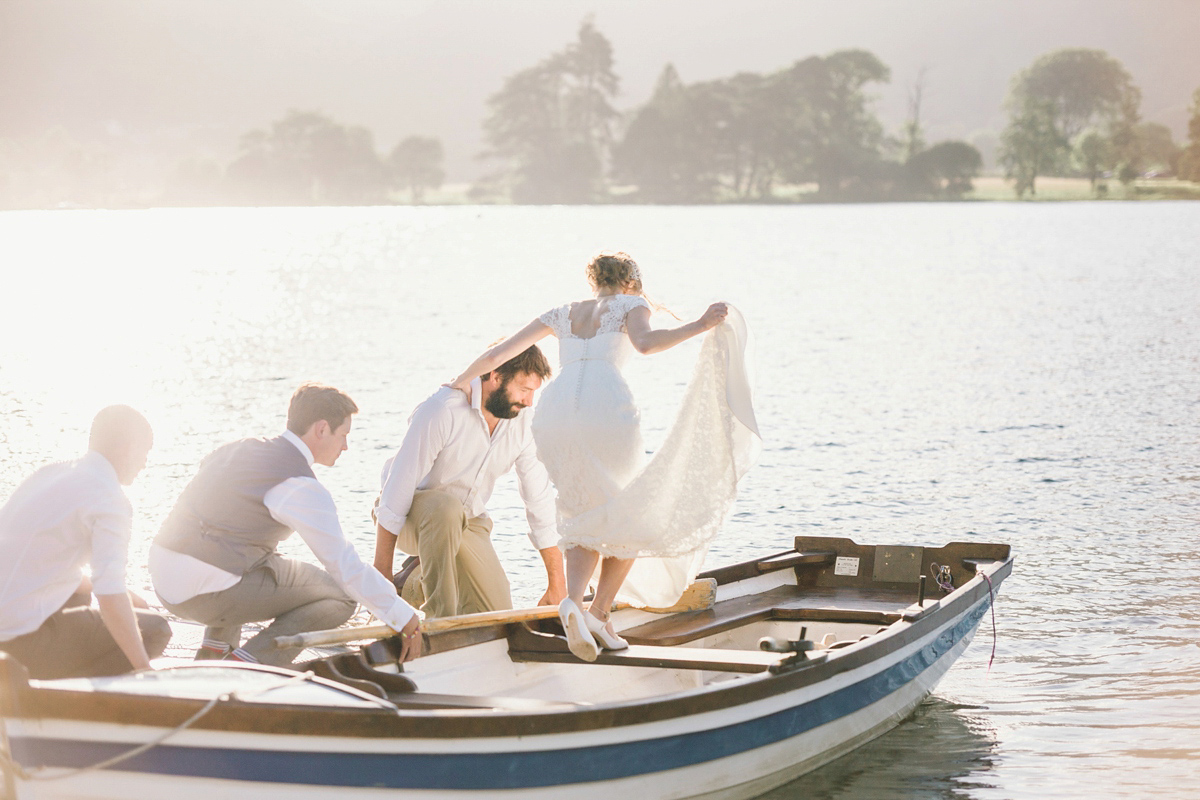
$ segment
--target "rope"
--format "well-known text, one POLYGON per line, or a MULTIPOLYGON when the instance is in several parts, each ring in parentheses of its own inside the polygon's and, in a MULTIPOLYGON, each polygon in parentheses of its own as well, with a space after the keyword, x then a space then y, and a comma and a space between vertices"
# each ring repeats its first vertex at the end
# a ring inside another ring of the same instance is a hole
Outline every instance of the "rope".
POLYGON ((949 565, 943 565, 939 566, 937 563, 931 563, 930 567, 935 574, 935 581, 943 593, 950 594, 955 590, 953 582, 953 578, 949 565))
POLYGON ((993 639, 991 654, 989 660, 986 674, 990 675, 990 671, 995 657, 997 636, 996 629, 994 606, 994 597, 993 586, 989 576, 981 569, 976 573, 987 581, 989 588, 989 594, 993 639))
POLYGON ((7 733, 2 717, 0 717, 0 727, 6 747, 0 754, 0 765, 24 781, 49 781, 62 779, 93 771, 105 769, 130 759, 157 746, 191 726, 207 714, 220 702, 252 697, 296 683, 307 681, 312 677, 311 673, 303 672, 261 688, 244 693, 235 690, 215 696, 199 710, 182 723, 152 740, 124 753, 88 766, 71 769, 52 775, 41 773, 47 767, 38 767, 28 771, 11 756, 7 746, 7 733))

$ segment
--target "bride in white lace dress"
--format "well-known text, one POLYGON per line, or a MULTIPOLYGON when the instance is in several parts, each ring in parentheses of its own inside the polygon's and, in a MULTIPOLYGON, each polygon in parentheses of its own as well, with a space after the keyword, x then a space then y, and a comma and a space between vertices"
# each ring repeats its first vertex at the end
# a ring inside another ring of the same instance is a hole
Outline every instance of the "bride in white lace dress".
POLYGON ((608 624, 609 610, 617 596, 639 605, 659 607, 673 605, 693 578, 736 493, 736 484, 757 453, 758 439, 744 361, 747 333, 740 315, 724 303, 713 303, 699 319, 671 329, 651 329, 651 307, 642 295, 640 268, 627 254, 597 255, 586 268, 595 298, 551 309, 513 336, 484 353, 450 385, 467 391, 471 382, 551 333, 559 339, 560 373, 542 392, 532 425, 539 455, 557 489, 561 545, 565 552, 568 596, 560 603, 560 614, 573 653, 586 660, 595 660, 599 648, 620 649, 627 645, 608 624), (646 465, 637 407, 620 370, 634 350, 644 354, 660 352, 716 327, 704 345, 676 421, 663 446, 646 465), (584 595, 599 563, 600 571, 590 609, 583 612, 584 595))

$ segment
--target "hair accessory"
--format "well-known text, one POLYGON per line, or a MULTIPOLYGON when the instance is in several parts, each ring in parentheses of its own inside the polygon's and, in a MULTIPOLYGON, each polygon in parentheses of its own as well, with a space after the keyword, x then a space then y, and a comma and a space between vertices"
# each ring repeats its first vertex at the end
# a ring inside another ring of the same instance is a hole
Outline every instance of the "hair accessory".
POLYGON ((636 282, 640 284, 642 280, 640 270, 636 262, 629 258, 630 269, 631 268, 630 278, 631 282, 636 282))

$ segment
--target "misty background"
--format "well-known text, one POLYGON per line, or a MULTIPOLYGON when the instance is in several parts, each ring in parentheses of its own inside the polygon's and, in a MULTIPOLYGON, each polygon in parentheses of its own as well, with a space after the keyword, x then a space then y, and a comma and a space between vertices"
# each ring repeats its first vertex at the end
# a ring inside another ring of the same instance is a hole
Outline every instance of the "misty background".
POLYGON ((211 0, 189 3, 154 0, 1 0, 0 5, 0 142, 12 159, 56 158, 69 149, 81 158, 100 157, 128 188, 160 186, 185 163, 227 164, 237 156, 242 137, 296 110, 319 112, 344 125, 366 128, 384 153, 408 136, 434 137, 442 142, 447 183, 470 183, 487 173, 483 127, 488 101, 508 78, 571 42, 586 19, 611 42, 620 89, 614 106, 628 113, 647 102, 665 65, 672 64, 686 83, 723 78, 739 72, 773 72, 810 56, 856 47, 874 53, 891 71, 890 83, 870 87, 878 116, 891 134, 903 126, 912 87, 923 83, 922 120, 927 140, 961 139, 978 147, 986 169, 995 167, 995 141, 1007 122, 1003 105, 1012 77, 1046 52, 1067 47, 1099 48, 1123 63, 1142 92, 1141 120, 1166 124, 1178 141, 1186 139, 1189 101, 1200 82, 1200 3, 1195 0, 520 0, 211 0))

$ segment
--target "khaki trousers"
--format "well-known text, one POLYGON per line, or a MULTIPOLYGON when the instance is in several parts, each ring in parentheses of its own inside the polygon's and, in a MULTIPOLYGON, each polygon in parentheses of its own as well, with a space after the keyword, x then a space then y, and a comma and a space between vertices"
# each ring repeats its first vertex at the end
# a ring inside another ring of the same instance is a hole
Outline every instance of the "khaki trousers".
POLYGON ((424 599, 413 596, 427 617, 441 617, 512 608, 509 582, 491 541, 492 521, 486 517, 469 517, 463 504, 451 495, 435 490, 420 490, 414 493, 413 502, 405 523, 398 536, 397 548, 406 553, 419 556, 420 564, 407 580, 405 598, 410 598, 409 585, 419 586, 424 599))
POLYGON ((199 595, 177 604, 163 602, 166 608, 179 616, 206 624, 205 637, 225 642, 232 648, 239 647, 243 623, 273 620, 269 626, 247 641, 243 648, 261 663, 288 667, 300 652, 301 648, 275 649, 274 637, 339 627, 352 616, 358 605, 341 588, 329 573, 317 566, 271 554, 263 563, 244 574, 240 582, 225 590, 199 595))

